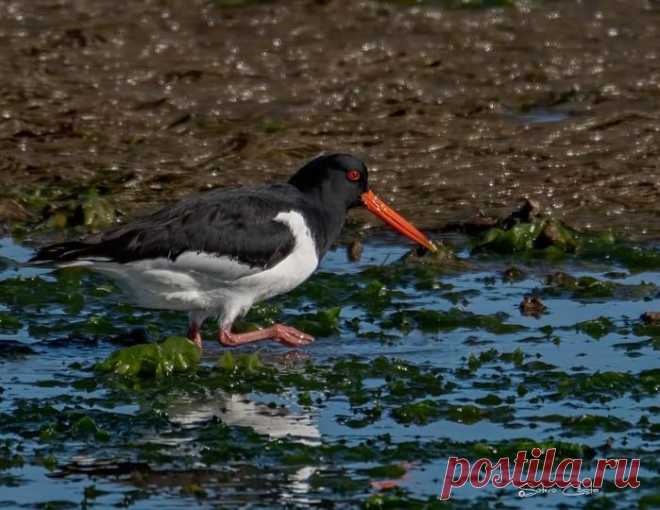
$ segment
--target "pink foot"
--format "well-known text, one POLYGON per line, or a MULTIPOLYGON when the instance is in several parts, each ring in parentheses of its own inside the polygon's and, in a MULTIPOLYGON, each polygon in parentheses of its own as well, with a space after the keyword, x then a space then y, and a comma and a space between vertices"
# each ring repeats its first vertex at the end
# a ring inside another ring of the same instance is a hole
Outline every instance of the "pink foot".
POLYGON ((281 324, 277 324, 271 327, 274 329, 273 339, 285 345, 292 347, 298 347, 306 345, 314 341, 314 337, 299 330, 293 327, 281 324))
POLYGON ((188 332, 186 336, 202 350, 202 340, 200 330, 197 324, 193 322, 190 324, 188 332))
POLYGON ((301 347, 310 343, 315 339, 313 337, 292 327, 281 324, 275 324, 273 326, 259 330, 246 333, 238 334, 231 333, 230 329, 221 329, 219 333, 219 339, 220 343, 226 346, 232 347, 263 340, 272 339, 290 347, 301 347))

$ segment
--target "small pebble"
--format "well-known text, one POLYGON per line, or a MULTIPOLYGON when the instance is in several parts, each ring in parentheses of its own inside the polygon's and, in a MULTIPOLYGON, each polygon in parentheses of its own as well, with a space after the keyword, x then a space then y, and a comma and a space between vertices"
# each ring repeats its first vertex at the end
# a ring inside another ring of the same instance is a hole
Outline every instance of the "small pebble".
POLYGON ((541 299, 535 296, 529 295, 525 295, 522 301, 519 306, 522 315, 528 316, 532 316, 537 318, 547 310, 547 308, 544 304, 541 299))
POLYGON ((660 312, 646 312, 641 315, 641 320, 648 324, 660 324, 660 312))

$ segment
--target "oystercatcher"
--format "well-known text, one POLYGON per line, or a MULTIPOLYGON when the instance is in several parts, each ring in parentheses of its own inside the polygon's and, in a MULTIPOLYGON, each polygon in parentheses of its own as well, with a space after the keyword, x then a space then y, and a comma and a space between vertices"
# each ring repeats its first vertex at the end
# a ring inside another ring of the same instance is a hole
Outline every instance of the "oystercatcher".
POLYGON ((214 190, 187 198, 141 219, 77 241, 55 244, 42 248, 30 262, 38 264, 54 264, 59 267, 86 267, 113 277, 133 297, 136 305, 148 308, 188 311, 190 319, 188 337, 201 348, 200 326, 209 316, 218 316, 219 340, 223 345, 233 346, 272 338, 287 346, 298 347, 313 341, 313 337, 292 327, 278 324, 260 330, 239 334, 230 331, 234 320, 246 313, 253 304, 287 292, 304 282, 314 272, 322 258, 339 235, 349 209, 362 205, 402 234, 430 250, 436 249, 430 240, 369 190, 367 168, 362 161, 348 154, 332 154, 319 157, 307 163, 285 184, 214 190))

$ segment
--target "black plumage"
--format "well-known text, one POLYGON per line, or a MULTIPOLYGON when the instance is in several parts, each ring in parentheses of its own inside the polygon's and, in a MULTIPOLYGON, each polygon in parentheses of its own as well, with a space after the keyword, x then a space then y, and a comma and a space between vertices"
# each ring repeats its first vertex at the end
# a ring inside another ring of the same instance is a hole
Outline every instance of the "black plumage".
MULTIPOLYGON (((295 240, 288 226, 274 219, 280 212, 294 210, 302 213, 307 221, 318 222, 320 215, 313 203, 290 184, 215 190, 186 199, 126 225, 114 228, 79 241, 66 242, 49 246, 40 250, 31 261, 36 262, 56 262, 61 263, 86 259, 103 258, 113 262, 124 263, 146 259, 166 258, 173 261, 184 252, 193 251, 228 257, 251 266, 270 268, 279 262, 293 249, 295 240)), ((318 248, 327 245, 324 229, 313 229, 318 248)))
POLYGON ((106 259, 112 262, 125 263, 147 259, 165 258, 174 261, 185 251, 203 252, 211 255, 226 256, 253 267, 270 268, 286 257, 294 247, 295 239, 289 227, 274 219, 280 212, 295 211, 302 214, 315 242, 319 259, 324 255, 339 234, 344 223, 347 209, 359 204, 359 194, 367 189, 366 170, 363 163, 351 156, 339 154, 319 157, 301 168, 287 184, 214 190, 193 196, 132 222, 77 241, 66 242, 44 247, 30 261, 34 263, 64 263, 88 259, 106 259), (363 183, 344 183, 343 171, 352 166, 360 169, 363 183), (337 193, 338 181, 345 189, 343 193, 337 193))

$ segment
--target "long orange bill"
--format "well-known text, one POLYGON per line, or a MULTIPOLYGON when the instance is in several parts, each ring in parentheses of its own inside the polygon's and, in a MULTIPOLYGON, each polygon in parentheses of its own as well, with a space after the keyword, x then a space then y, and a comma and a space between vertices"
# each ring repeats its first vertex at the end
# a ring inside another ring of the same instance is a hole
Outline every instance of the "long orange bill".
POLYGON ((437 251, 436 247, 426 236, 374 194, 371 190, 361 194, 362 201, 369 211, 381 219, 390 226, 405 236, 433 252, 437 251))

